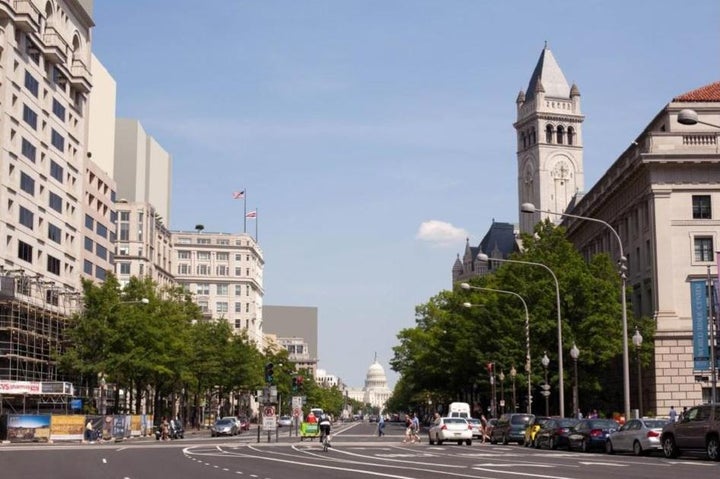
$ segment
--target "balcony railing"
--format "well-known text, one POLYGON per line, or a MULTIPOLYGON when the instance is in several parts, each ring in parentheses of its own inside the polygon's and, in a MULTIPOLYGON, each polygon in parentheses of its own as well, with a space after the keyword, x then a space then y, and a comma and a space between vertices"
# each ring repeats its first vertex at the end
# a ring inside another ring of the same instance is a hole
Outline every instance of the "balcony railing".
POLYGON ((70 82, 72 86, 85 92, 89 92, 92 86, 90 81, 91 75, 88 69, 83 61, 77 58, 72 60, 70 82))
POLYGON ((43 36, 44 45, 42 49, 43 56, 51 63, 63 63, 67 61, 68 56, 70 49, 68 44, 57 31, 54 27, 47 27, 43 36))
POLYGON ((38 31, 40 22, 41 14, 40 10, 33 4, 31 0, 15 0, 14 5, 16 14, 15 21, 16 26, 22 30, 27 31, 38 31))

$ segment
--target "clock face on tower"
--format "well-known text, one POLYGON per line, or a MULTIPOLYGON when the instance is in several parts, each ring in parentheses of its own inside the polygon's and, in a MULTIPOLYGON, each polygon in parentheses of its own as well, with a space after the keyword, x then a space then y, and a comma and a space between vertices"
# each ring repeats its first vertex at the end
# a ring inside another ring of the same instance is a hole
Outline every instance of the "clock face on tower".
POLYGON ((566 181, 571 178, 571 171, 568 165, 564 160, 557 162, 552 171, 552 177, 557 180, 561 180, 561 183, 566 181))

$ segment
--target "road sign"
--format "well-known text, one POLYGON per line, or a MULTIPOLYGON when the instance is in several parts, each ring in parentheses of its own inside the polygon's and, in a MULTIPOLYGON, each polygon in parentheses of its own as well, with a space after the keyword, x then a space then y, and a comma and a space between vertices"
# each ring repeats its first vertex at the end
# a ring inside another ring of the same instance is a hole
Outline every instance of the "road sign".
POLYGON ((277 427, 277 420, 276 416, 272 415, 270 416, 263 416, 262 427, 263 430, 275 430, 277 427))
POLYGON ((544 390, 545 391, 541 391, 541 395, 545 397, 548 397, 550 395, 550 391, 544 390))
POLYGON ((273 406, 266 406, 264 409, 263 415, 266 417, 271 416, 275 416, 275 410, 273 406))
POLYGON ((541 387, 542 390, 547 391, 552 387, 548 384, 542 384, 541 387))
POLYGON ((295 407, 293 410, 293 416, 297 418, 301 416, 301 408, 299 407, 295 407))

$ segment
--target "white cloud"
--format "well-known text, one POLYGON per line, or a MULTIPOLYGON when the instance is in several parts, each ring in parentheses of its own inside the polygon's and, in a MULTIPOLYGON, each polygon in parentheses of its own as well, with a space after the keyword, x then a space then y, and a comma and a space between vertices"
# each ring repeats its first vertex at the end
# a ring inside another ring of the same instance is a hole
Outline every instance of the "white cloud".
POLYGON ((419 228, 416 238, 420 240, 432 243, 438 246, 449 246, 463 241, 469 236, 467 231, 461 228, 458 228, 449 223, 437 220, 430 220, 422 223, 419 228))

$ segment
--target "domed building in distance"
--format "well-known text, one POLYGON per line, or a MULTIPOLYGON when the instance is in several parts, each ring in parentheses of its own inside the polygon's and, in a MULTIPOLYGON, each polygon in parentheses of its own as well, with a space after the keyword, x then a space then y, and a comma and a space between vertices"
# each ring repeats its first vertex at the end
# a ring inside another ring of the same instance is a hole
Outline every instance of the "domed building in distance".
POLYGON ((382 411, 391 394, 391 391, 388 386, 387 379, 383 366, 378 362, 376 353, 373 363, 369 366, 364 386, 362 389, 354 388, 349 388, 346 390, 349 398, 368 404, 372 407, 377 407, 382 411))

